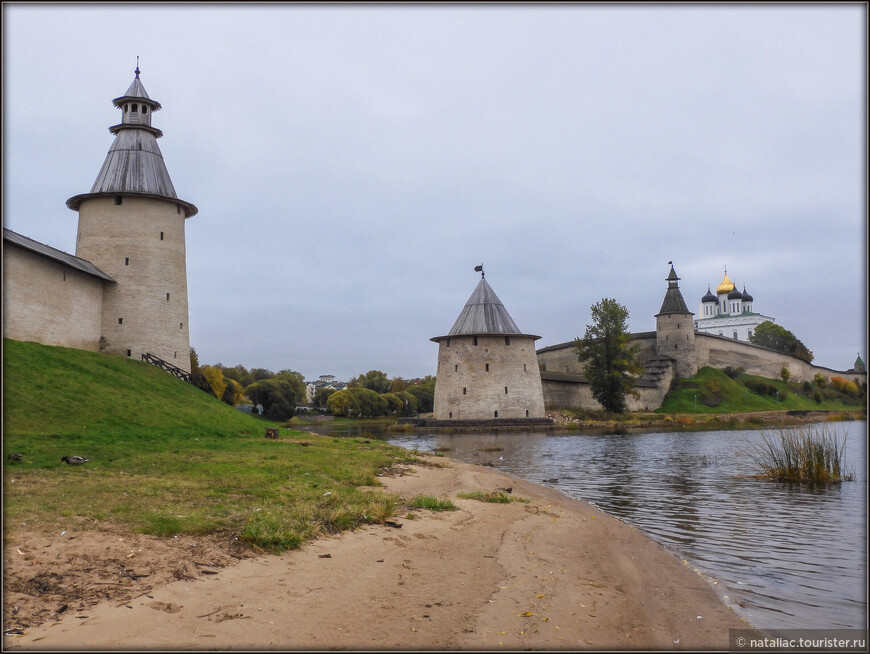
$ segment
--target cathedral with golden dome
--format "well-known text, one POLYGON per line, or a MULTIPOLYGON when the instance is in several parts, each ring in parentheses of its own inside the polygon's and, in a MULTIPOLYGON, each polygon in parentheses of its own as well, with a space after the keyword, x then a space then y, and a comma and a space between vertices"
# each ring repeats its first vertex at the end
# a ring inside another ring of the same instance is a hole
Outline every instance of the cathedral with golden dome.
POLYGON ((759 324, 767 321, 775 322, 774 318, 753 311, 753 297, 746 291, 745 284, 741 292, 728 276, 726 267, 724 277, 716 289, 716 295, 712 293, 709 284, 707 292, 701 299, 699 316, 694 320, 695 331, 730 338, 741 341, 748 341, 759 324))

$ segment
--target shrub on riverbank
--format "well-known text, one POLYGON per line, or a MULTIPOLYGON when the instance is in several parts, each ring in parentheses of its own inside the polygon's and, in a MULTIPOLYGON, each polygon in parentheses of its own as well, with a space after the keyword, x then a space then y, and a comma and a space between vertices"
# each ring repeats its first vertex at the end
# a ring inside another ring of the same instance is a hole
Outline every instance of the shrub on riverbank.
POLYGON ((749 454, 764 477, 785 481, 813 485, 824 484, 853 480, 853 475, 846 472, 844 457, 846 434, 840 434, 830 423, 782 428, 773 432, 762 432, 761 443, 753 443, 749 454))

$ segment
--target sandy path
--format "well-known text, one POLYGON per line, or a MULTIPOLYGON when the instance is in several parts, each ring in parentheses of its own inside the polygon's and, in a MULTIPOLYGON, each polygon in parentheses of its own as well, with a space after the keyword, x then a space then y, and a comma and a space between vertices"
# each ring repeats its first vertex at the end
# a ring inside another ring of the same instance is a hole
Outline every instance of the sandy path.
POLYGON ((383 479, 388 489, 411 497, 420 494, 450 497, 461 510, 448 513, 417 512, 417 519, 399 518, 400 528, 379 526, 316 541, 288 554, 247 559, 206 578, 171 582, 121 606, 107 602, 29 630, 24 636, 5 640, 6 649, 478 649, 728 649, 728 628, 747 628, 697 573, 637 531, 582 502, 486 468, 439 459, 445 468, 414 468, 412 474, 383 479), (462 490, 491 490, 511 486, 515 495, 532 501, 496 504, 454 498, 462 490))

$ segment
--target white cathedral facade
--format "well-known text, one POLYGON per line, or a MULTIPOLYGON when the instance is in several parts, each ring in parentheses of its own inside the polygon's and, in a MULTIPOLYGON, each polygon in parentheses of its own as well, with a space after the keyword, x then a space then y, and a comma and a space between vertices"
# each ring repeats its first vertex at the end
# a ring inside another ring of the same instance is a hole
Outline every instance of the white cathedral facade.
POLYGON ((767 321, 775 322, 775 318, 753 312, 753 297, 746 292, 745 285, 742 293, 728 277, 726 268, 722 282, 718 285, 716 296, 712 293, 709 286, 707 292, 701 299, 699 317, 694 320, 694 331, 730 338, 741 341, 748 341, 759 324, 767 321))

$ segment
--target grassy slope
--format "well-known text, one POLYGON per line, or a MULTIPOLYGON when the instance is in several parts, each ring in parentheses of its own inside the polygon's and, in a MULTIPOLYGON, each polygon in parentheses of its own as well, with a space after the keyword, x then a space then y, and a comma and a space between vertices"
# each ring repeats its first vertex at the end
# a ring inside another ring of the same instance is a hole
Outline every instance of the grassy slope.
POLYGON ((366 523, 383 521, 396 510, 396 498, 362 486, 376 486, 378 470, 410 458, 407 452, 379 442, 363 443, 361 439, 336 439, 284 431, 278 441, 264 438, 265 427, 273 424, 237 411, 152 365, 121 357, 8 340, 4 340, 3 383, 4 514, 7 526, 27 522, 30 528, 52 529, 74 518, 87 525, 108 521, 136 531, 158 534, 230 532, 264 549, 280 550, 293 547, 318 533, 338 531, 366 523), (65 455, 82 455, 91 460, 82 467, 67 466, 59 460, 65 455), (8 461, 7 454, 14 451, 25 454, 21 462, 8 461))
POLYGON ((720 370, 704 366, 694 378, 680 380, 678 386, 669 392, 657 413, 695 413, 702 414, 789 410, 820 411, 860 410, 865 404, 864 399, 852 398, 843 394, 839 394, 830 389, 822 394, 827 396, 818 403, 804 391, 801 384, 791 383, 742 374, 733 379, 720 370), (781 400, 773 396, 758 394, 745 385, 748 380, 762 380, 773 384, 779 392, 781 400), (717 406, 708 406, 703 403, 704 396, 709 395, 711 382, 721 388, 721 400, 717 406))

